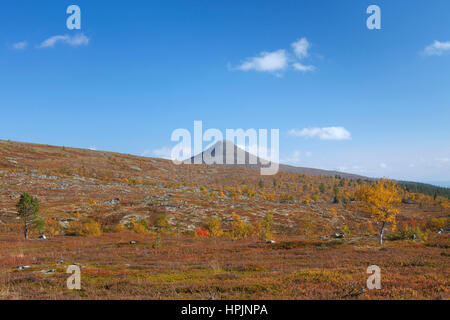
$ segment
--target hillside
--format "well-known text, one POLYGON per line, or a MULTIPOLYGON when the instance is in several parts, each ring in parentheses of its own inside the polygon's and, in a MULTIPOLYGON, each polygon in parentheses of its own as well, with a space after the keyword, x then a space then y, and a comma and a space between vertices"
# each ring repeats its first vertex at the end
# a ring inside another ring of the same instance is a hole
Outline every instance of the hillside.
POLYGON ((449 235, 435 232, 447 224, 450 211, 448 199, 403 191, 397 233, 387 230, 387 240, 382 249, 377 243, 378 225, 371 222, 367 213, 361 212, 352 197, 361 180, 280 171, 276 176, 260 176, 257 170, 232 166, 184 165, 176 166, 170 161, 108 152, 0 141, 0 299, 210 299, 346 299, 449 299, 448 275, 449 235), (21 221, 17 218, 15 205, 23 191, 38 197, 40 204, 39 218, 42 223, 34 229, 30 240, 24 240, 21 221), (382 268, 383 290, 365 290, 367 266, 374 264, 382 268), (66 285, 66 267, 75 264, 81 267, 82 290, 67 290, 66 285), (273 216, 273 229, 269 232, 261 232, 270 222, 269 216, 273 216), (48 237, 45 241, 37 238, 42 232, 48 237), (346 236, 335 239, 334 232, 346 236), (273 238, 275 243, 264 241, 273 238))
MULTIPOLYGON (((258 171, 243 167, 214 165, 174 165, 172 161, 107 152, 32 144, 0 141, 0 172, 2 184, 0 199, 0 219, 1 223, 15 221, 15 204, 20 194, 25 191, 37 196, 41 203, 41 216, 64 221, 72 218, 75 213, 98 220, 104 226, 109 227, 135 219, 153 219, 162 212, 167 214, 170 224, 184 231, 193 231, 211 216, 217 216, 226 223, 232 220, 232 212, 241 215, 245 221, 254 221, 273 211, 276 224, 289 233, 298 234, 305 222, 311 223, 315 233, 331 233, 345 225, 359 232, 366 227, 367 216, 351 207, 352 193, 361 180, 346 179, 331 172, 320 170, 317 176, 289 171, 280 171, 276 176, 260 176, 258 171), (336 188, 342 201, 333 203, 336 188), (331 213, 332 207, 340 213, 336 216, 331 213)), ((406 202, 402 211, 404 219, 442 215, 441 199, 405 193, 406 202)), ((317 172, 312 169, 304 169, 308 172, 317 172)), ((281 169, 292 168, 283 165, 281 169)))

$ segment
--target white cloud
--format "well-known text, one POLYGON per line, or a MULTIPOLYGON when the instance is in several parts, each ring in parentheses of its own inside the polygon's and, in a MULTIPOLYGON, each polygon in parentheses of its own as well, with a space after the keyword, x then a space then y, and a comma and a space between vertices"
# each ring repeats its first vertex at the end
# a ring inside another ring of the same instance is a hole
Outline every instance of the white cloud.
POLYGON ((359 172, 363 173, 368 171, 364 168, 364 167, 356 165, 354 165, 350 168, 355 172, 359 172))
POLYGON ((308 51, 310 47, 310 44, 306 38, 302 38, 297 41, 292 43, 291 45, 294 51, 294 52, 298 59, 304 59, 302 58, 308 57, 309 54, 308 51))
POLYGON ((237 68, 238 70, 247 71, 274 72, 284 70, 287 66, 288 59, 285 50, 278 50, 273 52, 262 52, 259 56, 255 57, 248 58, 237 68))
POLYGON ((25 41, 21 41, 23 42, 19 42, 15 43, 12 45, 13 49, 20 50, 21 50, 25 49, 28 45, 29 44, 25 41))
POLYGON ((334 169, 337 171, 351 173, 353 172, 354 173, 362 174, 367 173, 367 169, 361 166, 357 165, 353 165, 349 166, 341 166, 334 169))
POLYGON ((281 72, 285 70, 287 67, 291 67, 295 70, 302 72, 309 72, 317 69, 311 65, 306 65, 300 62, 302 60, 309 56, 309 49, 311 46, 306 38, 302 38, 290 44, 294 53, 288 54, 283 48, 272 52, 263 51, 258 56, 247 58, 242 64, 235 68, 230 68, 233 70, 266 72, 271 72, 278 76, 282 76, 281 72))
POLYGON ((63 43, 75 47, 77 46, 88 45, 89 41, 88 37, 81 33, 73 36, 72 37, 68 35, 59 35, 53 36, 49 38, 42 42, 39 46, 39 48, 46 48, 53 47, 58 43, 63 43))
POLYGON ((293 129, 289 131, 289 135, 307 138, 317 138, 321 140, 347 140, 351 139, 351 135, 349 131, 348 131, 343 127, 329 127, 319 128, 305 128, 301 130, 293 129))
POLYGON ((435 41, 433 43, 425 48, 423 53, 426 55, 432 56, 433 55, 440 56, 446 52, 450 52, 450 41, 445 42, 435 41))
POLYGON ((89 146, 89 150, 94 151, 98 150, 97 149, 95 146, 91 146, 90 148, 89 146))
POLYGON ((178 155, 173 158, 172 156, 172 152, 173 148, 165 146, 157 149, 150 150, 146 150, 140 154, 142 155, 140 156, 149 157, 153 157, 171 160, 179 160, 181 161, 192 156, 190 148, 186 148, 182 150, 182 154, 178 155))
POLYGON ((386 164, 382 162, 382 163, 379 164, 380 168, 384 169, 387 168, 387 164, 386 164))
POLYGON ((301 60, 309 56, 309 52, 308 51, 311 45, 310 44, 306 38, 302 38, 291 44, 291 45, 295 54, 295 55, 299 61, 293 62, 292 67, 296 70, 302 72, 307 72, 314 71, 315 67, 311 65, 305 65, 299 62, 301 60))
POLYGON ((288 164, 296 165, 300 164, 302 159, 302 155, 301 151, 295 150, 291 153, 291 154, 282 158, 280 162, 288 164))
POLYGON ((145 156, 153 156, 162 158, 167 159, 171 159, 171 155, 172 149, 169 147, 162 147, 162 148, 151 150, 146 150, 140 155, 145 156))
POLYGON ((315 67, 311 65, 304 65, 298 62, 294 63, 292 64, 294 65, 292 65, 295 70, 303 72, 314 71, 315 69, 315 67))

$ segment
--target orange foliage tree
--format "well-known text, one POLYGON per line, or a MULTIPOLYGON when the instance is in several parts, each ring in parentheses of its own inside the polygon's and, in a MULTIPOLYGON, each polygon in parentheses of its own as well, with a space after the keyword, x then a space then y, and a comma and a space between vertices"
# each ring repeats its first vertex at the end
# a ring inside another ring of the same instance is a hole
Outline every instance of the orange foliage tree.
POLYGON ((384 229, 387 223, 392 223, 394 226, 396 222, 396 216, 399 212, 398 206, 401 204, 401 198, 398 186, 396 183, 385 179, 381 179, 376 182, 371 184, 365 183, 356 190, 355 198, 361 202, 365 210, 371 214, 373 221, 382 223, 379 235, 379 241, 381 245, 383 241, 383 235, 384 229))

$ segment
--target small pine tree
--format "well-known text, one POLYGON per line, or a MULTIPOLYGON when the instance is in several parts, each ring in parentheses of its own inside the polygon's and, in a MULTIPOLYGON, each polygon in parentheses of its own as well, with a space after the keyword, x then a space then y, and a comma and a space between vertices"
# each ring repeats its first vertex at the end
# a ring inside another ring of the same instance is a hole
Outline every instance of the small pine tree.
POLYGON ((21 196, 16 206, 18 212, 18 216, 23 220, 24 224, 24 235, 25 239, 28 239, 30 226, 36 218, 39 210, 39 202, 37 198, 32 196, 27 193, 21 194, 21 196))
POLYGON ((338 185, 335 184, 334 187, 334 197, 333 202, 335 203, 339 203, 340 201, 339 193, 339 189, 338 185))
POLYGON ((258 183, 258 185, 259 189, 263 189, 264 185, 264 184, 263 180, 260 179, 258 183))
POLYGON ((325 186, 322 182, 319 186, 319 191, 322 193, 326 192, 325 191, 325 186))

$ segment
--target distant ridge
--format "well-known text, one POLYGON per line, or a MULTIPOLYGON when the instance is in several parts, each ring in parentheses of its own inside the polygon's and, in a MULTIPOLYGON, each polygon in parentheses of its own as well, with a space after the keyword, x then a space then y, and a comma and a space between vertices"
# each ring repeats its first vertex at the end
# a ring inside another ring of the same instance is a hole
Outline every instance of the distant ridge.
MULTIPOLYGON (((57 156, 63 151, 71 153, 72 157, 97 157, 102 160, 91 164, 91 166, 104 167, 104 158, 114 156, 121 157, 127 161, 148 161, 147 167, 155 169, 157 164, 165 164, 172 163, 171 160, 159 158, 149 157, 106 151, 85 149, 60 146, 54 146, 34 143, 20 142, 0 139, 0 168, 4 168, 16 166, 14 158, 19 155, 21 160, 30 161, 35 161, 36 157, 35 153, 42 153, 49 157, 50 155, 57 156), (11 158, 6 158, 7 154, 11 158)), ((280 164, 278 169, 282 172, 288 172, 311 175, 331 177, 338 177, 356 180, 360 179, 374 181, 379 178, 370 178, 363 176, 336 171, 311 168, 298 167, 280 164)), ((391 179, 397 182, 402 188, 411 192, 415 192, 433 196, 442 196, 450 199, 450 188, 446 187, 440 187, 433 184, 398 180, 391 179)), ((223 165, 229 167, 239 167, 253 169, 260 169, 262 165, 260 160, 254 155, 252 155, 239 148, 244 153, 247 160, 246 164, 223 165), (249 158, 256 159, 257 164, 249 164, 249 158)), ((213 149, 218 145, 216 144, 201 153, 187 160, 187 162, 193 162, 194 158, 198 157, 197 161, 202 160, 199 162, 204 164, 205 152, 213 152, 213 149)), ((51 158, 53 162, 53 168, 67 168, 66 164, 62 165, 56 158, 51 158)), ((235 152, 237 152, 238 147, 234 146, 235 152)))
MULTIPOLYGON (((213 164, 216 165, 222 165, 238 167, 249 169, 259 170, 262 167, 268 167, 267 161, 261 159, 257 156, 250 153, 237 146, 232 142, 224 140, 216 143, 202 152, 192 157, 187 161, 193 164, 212 164, 207 160, 216 156, 218 152, 222 151, 223 161, 225 163, 226 155, 226 148, 227 144, 233 146, 233 154, 234 164, 213 164), (241 154, 241 158, 245 164, 238 164, 238 155, 241 154)), ((283 164, 279 164, 279 171, 320 176, 333 177, 338 176, 344 178, 356 180, 356 179, 369 180, 373 180, 375 179, 355 174, 347 173, 338 171, 318 169, 314 168, 299 167, 283 164)))

